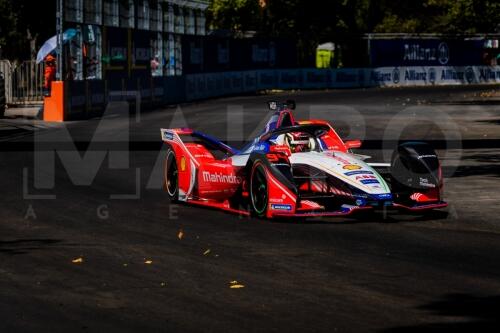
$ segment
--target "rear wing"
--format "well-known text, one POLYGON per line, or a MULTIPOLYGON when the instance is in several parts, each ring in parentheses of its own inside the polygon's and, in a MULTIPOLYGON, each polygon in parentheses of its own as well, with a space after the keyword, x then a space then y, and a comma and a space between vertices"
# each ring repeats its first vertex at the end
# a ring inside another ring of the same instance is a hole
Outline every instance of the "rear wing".
POLYGON ((233 148, 221 141, 208 135, 186 128, 180 129, 161 129, 161 134, 162 140, 166 142, 173 143, 181 144, 186 150, 184 143, 186 141, 197 142, 204 145, 208 148, 216 149, 224 152, 230 155, 234 155, 239 153, 238 149, 233 148))

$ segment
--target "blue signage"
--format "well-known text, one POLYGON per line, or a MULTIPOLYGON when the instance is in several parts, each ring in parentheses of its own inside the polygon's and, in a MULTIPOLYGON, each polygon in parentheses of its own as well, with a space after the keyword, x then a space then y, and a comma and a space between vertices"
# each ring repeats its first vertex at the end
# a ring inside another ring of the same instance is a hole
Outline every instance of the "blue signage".
POLYGON ((431 39, 418 39, 396 39, 370 40, 370 59, 372 67, 412 66, 457 66, 478 65, 482 65, 483 42, 480 40, 453 40, 431 39))

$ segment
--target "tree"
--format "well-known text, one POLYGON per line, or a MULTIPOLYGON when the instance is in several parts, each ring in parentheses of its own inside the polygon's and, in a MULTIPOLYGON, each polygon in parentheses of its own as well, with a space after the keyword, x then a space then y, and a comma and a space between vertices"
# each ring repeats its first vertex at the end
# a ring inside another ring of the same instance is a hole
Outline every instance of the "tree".
POLYGON ((11 44, 19 38, 17 30, 18 23, 18 19, 17 15, 13 10, 11 2, 7 0, 0 0, 0 23, 1 21, 0 30, 0 57, 9 53, 7 49, 8 46, 14 46, 11 44))
POLYGON ((2 50, 2 57, 10 59, 26 60, 32 58, 30 42, 34 42, 35 48, 40 47, 43 42, 55 34, 55 17, 56 5, 55 1, 30 1, 0 0, 0 46, 2 50))
POLYGON ((337 34, 353 34, 377 32, 386 33, 406 32, 411 33, 477 33, 500 32, 500 2, 494 0, 329 0, 214 0, 209 9, 210 27, 214 29, 225 29, 241 31, 256 30, 266 35, 277 36, 288 36, 321 39, 337 34))
POLYGON ((259 4, 258 0, 213 0, 210 4, 208 12, 208 18, 210 29, 219 29, 228 30, 236 32, 249 31, 258 30, 259 26, 258 25, 260 16, 259 9, 259 4))

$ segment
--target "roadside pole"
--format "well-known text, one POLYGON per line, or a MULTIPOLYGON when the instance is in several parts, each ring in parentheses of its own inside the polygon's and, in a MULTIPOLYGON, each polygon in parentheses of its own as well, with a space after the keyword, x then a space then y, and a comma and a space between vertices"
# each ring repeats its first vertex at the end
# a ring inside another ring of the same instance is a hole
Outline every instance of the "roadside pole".
POLYGON ((64 13, 63 0, 57 0, 56 16, 57 18, 56 23, 57 45, 57 52, 56 73, 56 77, 57 81, 62 81, 63 77, 63 21, 64 13))
POLYGON ((64 65, 63 42, 64 0, 57 0, 56 13, 56 18, 57 52, 56 61, 56 81, 52 82, 51 91, 51 95, 44 98, 43 117, 43 121, 58 122, 63 122, 65 118, 64 99, 65 101, 64 90, 64 65))

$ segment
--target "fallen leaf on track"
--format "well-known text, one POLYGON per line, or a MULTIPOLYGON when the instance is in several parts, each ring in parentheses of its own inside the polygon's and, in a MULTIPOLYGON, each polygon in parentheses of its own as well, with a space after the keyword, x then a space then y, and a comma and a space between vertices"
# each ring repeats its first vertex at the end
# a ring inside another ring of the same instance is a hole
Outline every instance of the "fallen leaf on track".
POLYGON ((207 255, 212 251, 209 249, 208 249, 202 254, 206 256, 207 255))
POLYGON ((181 240, 183 238, 184 234, 184 233, 181 229, 178 234, 178 239, 181 240))
POLYGON ((145 262, 144 263, 148 265, 150 265, 154 262, 151 260, 145 260, 145 262))
POLYGON ((245 287, 244 285, 238 284, 233 284, 235 285, 231 285, 230 288, 231 289, 240 289, 245 287))
POLYGON ((83 258, 79 257, 81 258, 77 258, 73 260, 72 259, 72 263, 79 264, 79 263, 83 263, 83 258))
POLYGON ((244 285, 239 283, 238 281, 234 280, 229 282, 230 284, 230 289, 240 289, 245 287, 244 285))

